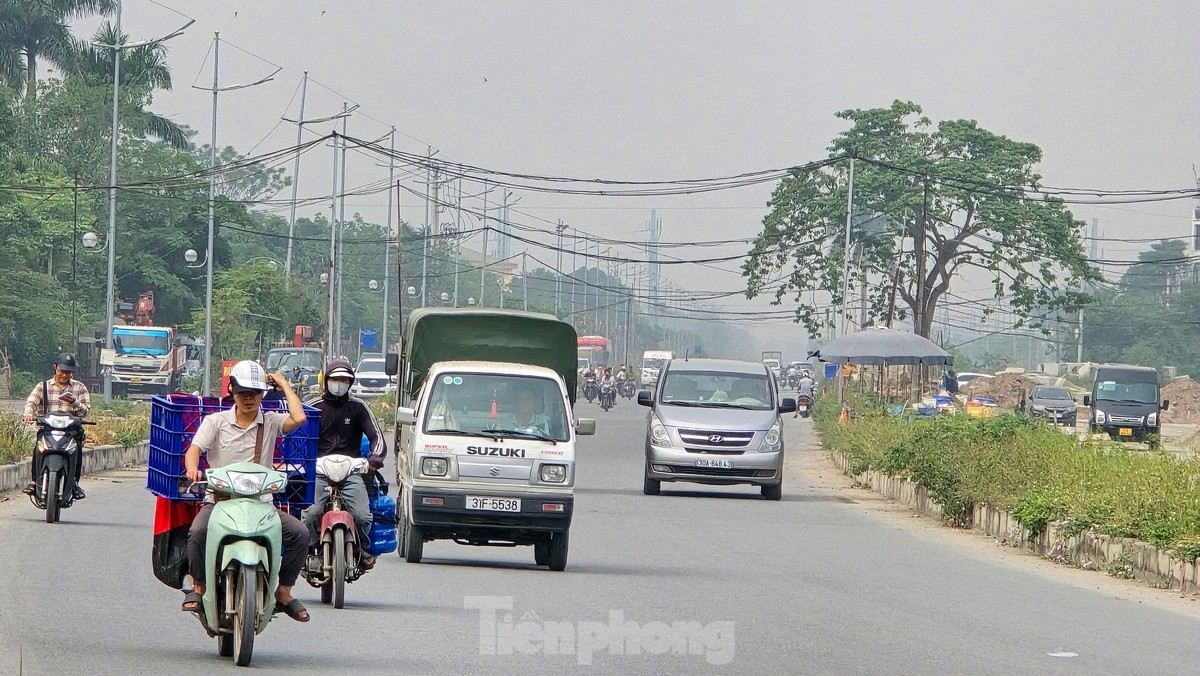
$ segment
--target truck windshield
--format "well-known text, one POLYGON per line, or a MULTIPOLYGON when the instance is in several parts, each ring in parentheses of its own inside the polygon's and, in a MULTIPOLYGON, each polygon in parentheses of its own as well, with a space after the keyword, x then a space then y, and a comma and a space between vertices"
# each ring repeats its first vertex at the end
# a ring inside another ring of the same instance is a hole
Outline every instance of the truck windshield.
POLYGON ((662 359, 654 358, 646 358, 643 362, 643 368, 654 369, 660 369, 666 360, 662 359))
POLYGON ((361 360, 356 369, 356 373, 383 373, 385 370, 385 361, 378 359, 361 360))
POLYGON ((1101 381, 1096 384, 1096 401, 1108 401, 1124 403, 1154 404, 1158 403, 1158 389, 1155 383, 1140 382, 1126 383, 1111 381, 1101 381))
POLYGON ((289 370, 298 366, 304 369, 308 369, 315 373, 322 370, 321 356, 318 350, 272 350, 268 354, 266 367, 268 371, 289 370))
POLYGON ((567 419, 561 388, 557 382, 547 378, 497 374, 461 373, 441 373, 434 380, 422 431, 428 434, 462 435, 503 437, 501 430, 522 438, 543 438, 554 441, 569 440, 567 419))
POLYGON ((755 410, 770 410, 772 406, 771 385, 766 375, 693 371, 680 372, 672 371, 668 375, 663 387, 662 403, 670 405, 730 408, 743 408, 755 410))
POLYGON ((118 352, 126 354, 166 354, 170 349, 170 342, 167 331, 141 331, 117 328, 114 332, 114 347, 118 352))

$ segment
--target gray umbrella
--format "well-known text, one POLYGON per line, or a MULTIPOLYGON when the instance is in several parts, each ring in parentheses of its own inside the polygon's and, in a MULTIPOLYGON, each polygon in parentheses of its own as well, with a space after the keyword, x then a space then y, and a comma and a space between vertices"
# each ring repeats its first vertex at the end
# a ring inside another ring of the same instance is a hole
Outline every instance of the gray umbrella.
POLYGON ((954 358, 947 352, 929 340, 912 333, 886 328, 869 328, 836 339, 822 347, 815 355, 825 362, 871 365, 883 364, 896 365, 951 365, 954 358))

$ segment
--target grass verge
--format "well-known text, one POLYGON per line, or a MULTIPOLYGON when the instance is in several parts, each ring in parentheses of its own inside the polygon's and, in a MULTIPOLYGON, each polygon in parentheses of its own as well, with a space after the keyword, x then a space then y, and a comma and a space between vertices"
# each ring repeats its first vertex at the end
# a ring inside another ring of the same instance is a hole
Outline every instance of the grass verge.
POLYGON ((849 424, 839 424, 837 403, 828 397, 819 403, 813 417, 826 449, 847 454, 855 472, 873 469, 912 480, 926 488, 941 505, 948 520, 959 521, 969 515, 974 504, 986 504, 1010 510, 1019 523, 1036 536, 1057 521, 1071 534, 1093 531, 1113 536, 1136 538, 1196 556, 1200 552, 1200 459, 1178 460, 1169 454, 1130 450, 1112 442, 1080 441, 1040 421, 1009 414, 986 418, 951 415, 911 420, 889 414, 884 407, 867 398, 852 398, 847 401, 856 414, 849 424))
MULTIPOLYGON (((114 400, 110 407, 96 406, 88 416, 88 420, 93 420, 98 424, 85 428, 86 446, 115 445, 130 447, 147 440, 149 436, 149 406, 143 402, 114 400)), ((29 457, 34 446, 34 430, 32 426, 23 424, 20 414, 0 413, 0 464, 16 462, 29 457)))

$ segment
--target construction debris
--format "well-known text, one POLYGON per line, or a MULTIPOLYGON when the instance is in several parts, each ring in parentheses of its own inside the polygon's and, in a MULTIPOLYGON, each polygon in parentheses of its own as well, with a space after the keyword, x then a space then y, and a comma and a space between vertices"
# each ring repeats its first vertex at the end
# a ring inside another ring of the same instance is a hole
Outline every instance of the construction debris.
POLYGON ((964 390, 963 395, 967 398, 980 398, 990 400, 999 408, 1014 410, 1021 404, 1022 396, 1027 397, 1036 383, 1031 379, 1021 374, 1005 372, 992 378, 977 378, 971 381, 964 390))
POLYGON ((1195 422, 1200 421, 1200 384, 1189 377, 1185 376, 1172 381, 1161 389, 1161 398, 1169 401, 1169 409, 1163 416, 1165 421, 1179 423, 1195 422))

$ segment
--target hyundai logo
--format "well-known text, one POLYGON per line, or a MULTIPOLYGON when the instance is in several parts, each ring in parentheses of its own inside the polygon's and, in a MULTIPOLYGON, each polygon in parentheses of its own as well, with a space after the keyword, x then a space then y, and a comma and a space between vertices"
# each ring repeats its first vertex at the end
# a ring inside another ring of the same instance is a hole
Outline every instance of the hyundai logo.
POLYGON ((721 444, 724 440, 724 436, 715 434, 708 437, 708 441, 713 444, 721 444))
POLYGON ((490 468, 489 472, 492 477, 498 477, 500 473, 500 471, 499 467, 494 466, 490 468))

